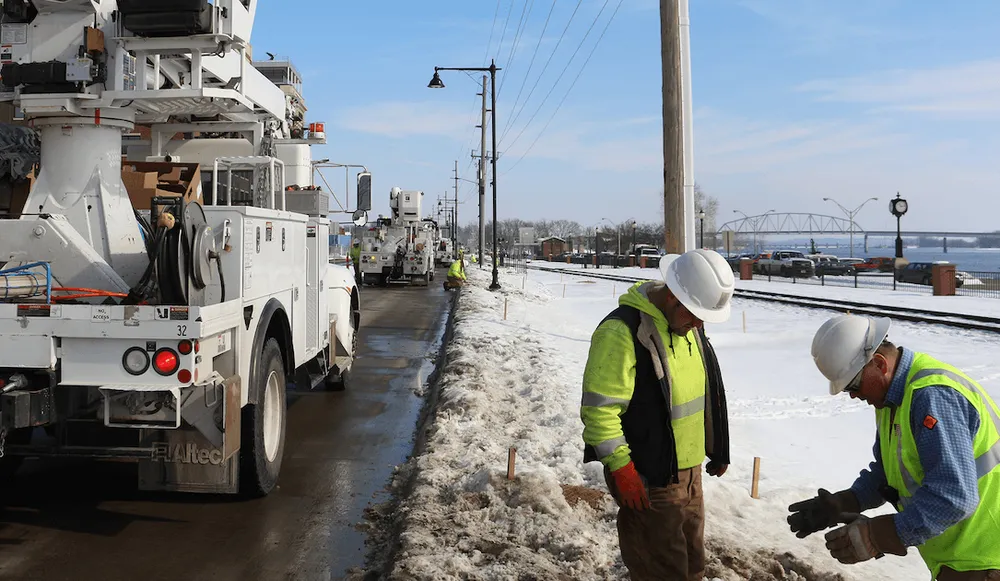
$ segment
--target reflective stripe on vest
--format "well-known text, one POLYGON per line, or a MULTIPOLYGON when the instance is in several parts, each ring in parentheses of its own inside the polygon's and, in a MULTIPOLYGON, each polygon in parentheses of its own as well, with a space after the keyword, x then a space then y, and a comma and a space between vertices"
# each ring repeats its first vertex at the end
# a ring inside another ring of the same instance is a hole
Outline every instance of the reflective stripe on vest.
POLYGON ((971 515, 917 548, 935 578, 944 564, 962 570, 1000 569, 1000 543, 995 542, 1000 533, 1000 471, 995 470, 1000 463, 1000 415, 993 401, 978 385, 952 367, 919 352, 914 358, 901 404, 894 412, 890 407, 878 410, 880 446, 887 482, 900 493, 899 509, 905 512, 925 476, 917 450, 910 417, 913 394, 924 387, 939 386, 954 389, 969 401, 980 417, 980 425, 973 439, 973 453, 977 467, 979 504, 971 515))
MULTIPOLYGON (((670 386, 671 424, 674 432, 675 444, 679 469, 685 469, 700 465, 705 460, 705 417, 704 417, 707 375, 699 343, 693 335, 698 331, 690 331, 686 338, 682 336, 665 337, 668 379, 670 386), (673 348, 669 346, 672 340, 673 348)), ((668 330, 660 336, 670 333, 668 330)))
MULTIPOLYGON (((952 371, 945 369, 928 368, 916 372, 910 380, 910 384, 929 376, 943 376, 957 383, 978 394, 983 400, 997 432, 1000 433, 1000 417, 992 406, 988 404, 989 398, 977 384, 952 371)), ((896 424, 897 446, 896 460, 903 478, 904 485, 909 494, 907 497, 900 497, 900 503, 904 508, 919 487, 903 461, 901 430, 896 424)), ((987 475, 1000 464, 1000 438, 989 449, 975 458, 978 479, 987 475)))

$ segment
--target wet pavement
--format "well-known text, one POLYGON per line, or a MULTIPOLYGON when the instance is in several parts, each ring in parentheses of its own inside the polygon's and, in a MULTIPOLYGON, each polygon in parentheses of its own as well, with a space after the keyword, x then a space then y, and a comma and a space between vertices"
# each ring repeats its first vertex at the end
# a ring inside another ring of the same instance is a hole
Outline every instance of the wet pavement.
POLYGON ((15 484, 0 493, 0 579, 61 581, 174 580, 194 581, 311 580, 342 579, 349 568, 363 565, 365 535, 357 529, 367 504, 386 500, 385 488, 395 465, 403 463, 413 447, 412 437, 423 400, 416 395, 431 373, 446 323, 450 295, 434 284, 428 288, 363 289, 362 332, 351 384, 346 392, 294 392, 289 395, 285 454, 277 489, 266 498, 248 501, 228 497, 150 493, 136 490, 136 470, 133 464, 46 460, 26 462, 15 484))

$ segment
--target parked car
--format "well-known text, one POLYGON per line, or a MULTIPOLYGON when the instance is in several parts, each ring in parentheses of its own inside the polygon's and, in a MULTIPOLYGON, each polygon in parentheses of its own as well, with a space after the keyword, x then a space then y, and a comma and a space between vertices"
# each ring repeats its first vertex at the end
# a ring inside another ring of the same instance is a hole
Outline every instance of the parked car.
POLYGON ((753 262, 752 273, 761 273, 760 266, 759 264, 761 260, 770 259, 773 253, 770 252, 763 252, 758 254, 750 256, 753 262))
POLYGON ((890 257, 871 257, 854 267, 860 272, 893 272, 894 269, 895 259, 890 257))
POLYGON ((817 276, 840 275, 853 275, 856 271, 854 267, 851 263, 841 261, 838 257, 830 255, 812 255, 808 257, 814 262, 815 268, 815 273, 817 276))
MULTIPOLYGON (((946 262, 912 262, 903 268, 895 270, 895 278, 897 282, 902 282, 926 285, 932 285, 932 267, 936 264, 950 264, 946 262)), ((964 281, 963 277, 956 276, 955 284, 957 288, 962 286, 964 281)))
POLYGON ((753 260, 756 255, 750 254, 741 254, 736 256, 732 256, 726 259, 730 265, 734 272, 738 273, 742 259, 748 259, 753 260))
POLYGON ((795 251, 786 250, 774 252, 770 258, 758 260, 758 267, 762 274, 779 275, 785 277, 813 277, 815 269, 813 262, 807 258, 801 251, 795 251))

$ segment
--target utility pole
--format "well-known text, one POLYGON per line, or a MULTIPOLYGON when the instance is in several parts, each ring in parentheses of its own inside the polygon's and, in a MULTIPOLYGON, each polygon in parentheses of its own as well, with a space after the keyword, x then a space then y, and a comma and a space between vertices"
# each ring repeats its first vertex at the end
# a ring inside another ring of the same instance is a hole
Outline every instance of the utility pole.
POLYGON ((487 94, 487 82, 488 76, 484 74, 482 79, 483 85, 483 89, 481 94, 482 102, 481 140, 479 172, 479 237, 478 250, 480 258, 479 263, 481 269, 483 266, 483 241, 485 237, 485 212, 486 178, 487 173, 486 164, 486 138, 487 106, 486 102, 487 94))
POLYGON ((459 183, 458 166, 458 162, 459 161, 455 160, 454 174, 454 178, 455 206, 455 225, 454 223, 456 246, 457 244, 457 232, 458 226, 457 222, 458 218, 457 211, 458 213, 458 197, 459 183))
POLYGON ((681 254, 685 251, 686 227, 685 214, 684 167, 683 88, 681 68, 680 25, 679 0, 660 0, 661 32, 662 98, 664 175, 664 244, 666 253, 681 254))

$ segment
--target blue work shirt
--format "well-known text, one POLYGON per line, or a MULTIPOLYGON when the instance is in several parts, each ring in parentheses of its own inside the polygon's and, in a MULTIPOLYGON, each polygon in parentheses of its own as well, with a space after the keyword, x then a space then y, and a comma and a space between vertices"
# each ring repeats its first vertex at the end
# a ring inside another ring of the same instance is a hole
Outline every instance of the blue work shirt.
MULTIPOLYGON (((979 414, 971 403, 958 391, 946 386, 927 386, 916 391, 912 397, 910 419, 917 451, 925 474, 921 484, 904 511, 894 515, 894 521, 898 535, 904 546, 917 546, 939 535, 952 526, 967 518, 977 509, 979 501, 977 470, 973 453, 973 441, 980 424, 979 414), (939 420, 933 429, 927 429, 922 422, 928 414, 939 420)), ((864 511, 886 503, 878 488, 887 484, 881 456, 879 438, 877 433, 874 448, 874 460, 867 470, 863 470, 851 488, 864 511)), ((886 399, 888 405, 898 407, 902 402, 907 378, 914 359, 914 353, 903 347, 886 399)))

